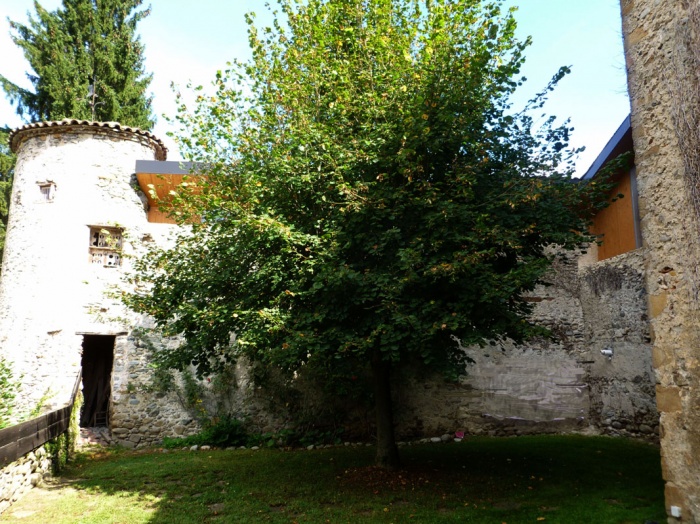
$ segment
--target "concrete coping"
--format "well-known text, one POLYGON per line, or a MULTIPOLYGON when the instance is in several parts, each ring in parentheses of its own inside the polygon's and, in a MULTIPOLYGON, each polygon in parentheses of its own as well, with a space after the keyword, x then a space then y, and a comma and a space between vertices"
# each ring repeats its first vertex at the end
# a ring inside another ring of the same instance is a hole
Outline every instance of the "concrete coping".
POLYGON ((157 160, 163 161, 167 159, 167 148, 161 140, 148 131, 133 127, 124 126, 116 122, 100 122, 72 119, 64 119, 59 121, 39 122, 25 125, 10 132, 9 137, 9 144, 12 151, 16 153, 23 142, 32 137, 47 134, 54 134, 70 132, 86 134, 104 134, 128 140, 135 140, 146 144, 153 149, 157 160))

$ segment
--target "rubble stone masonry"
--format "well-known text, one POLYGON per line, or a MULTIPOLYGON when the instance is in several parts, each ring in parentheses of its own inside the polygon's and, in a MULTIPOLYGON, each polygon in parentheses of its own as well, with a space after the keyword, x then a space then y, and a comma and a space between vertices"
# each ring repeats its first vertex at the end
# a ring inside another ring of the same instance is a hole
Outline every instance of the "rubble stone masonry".
POLYGON ((657 404, 660 413, 662 465, 669 522, 700 522, 700 334, 697 268, 700 262, 697 224, 684 180, 683 152, 679 145, 674 118, 682 101, 677 92, 684 81, 679 71, 693 66, 691 54, 679 41, 682 26, 687 25, 690 0, 621 0, 622 20, 632 113, 632 125, 638 182, 640 218, 645 247, 645 270, 656 382, 657 404))
POLYGON ((498 436, 574 432, 630 437, 656 442, 659 433, 658 414, 656 409, 646 294, 642 269, 643 250, 639 249, 601 262, 593 262, 572 253, 556 260, 547 286, 540 286, 530 298, 535 305, 533 316, 535 321, 551 330, 555 338, 535 340, 519 345, 504 341, 496 341, 483 347, 470 347, 465 350, 474 363, 467 366, 466 373, 459 381, 451 383, 419 376, 402 377, 397 388, 397 419, 399 432, 404 435, 440 434, 458 428, 468 433, 498 436), (610 348, 614 355, 609 358, 600 352, 610 348))

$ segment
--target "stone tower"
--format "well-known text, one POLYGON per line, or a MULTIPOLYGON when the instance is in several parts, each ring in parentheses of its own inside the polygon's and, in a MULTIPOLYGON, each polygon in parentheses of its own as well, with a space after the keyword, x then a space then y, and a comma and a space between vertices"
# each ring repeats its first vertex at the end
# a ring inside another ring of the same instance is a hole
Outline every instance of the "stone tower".
POLYGON ((10 146, 17 156, 0 290, 0 354, 12 364, 16 376, 22 376, 22 388, 18 401, 20 410, 32 410, 42 398, 58 405, 65 403, 82 367, 85 387, 93 389, 95 398, 85 398, 91 422, 104 425, 109 414, 110 397, 120 385, 118 358, 126 349, 129 322, 119 321, 126 314, 116 302, 106 297, 105 291, 118 282, 138 239, 146 235, 161 234, 170 226, 158 224, 160 230, 154 233, 147 220, 147 201, 137 185, 134 170, 135 160, 165 160, 167 151, 162 142, 148 132, 111 123, 66 120, 27 125, 10 133, 10 146))

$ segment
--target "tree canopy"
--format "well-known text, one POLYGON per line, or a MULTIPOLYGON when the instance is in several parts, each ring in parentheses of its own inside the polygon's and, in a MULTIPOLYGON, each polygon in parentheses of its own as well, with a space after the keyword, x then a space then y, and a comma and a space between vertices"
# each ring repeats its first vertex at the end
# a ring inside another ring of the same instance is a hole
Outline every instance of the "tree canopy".
MULTIPOLYGON (((391 370, 402 365, 464 369, 465 354, 461 347, 499 337, 521 340, 544 331, 530 322, 531 303, 525 298, 542 279, 554 255, 551 246, 571 250, 593 239, 586 233, 592 209, 601 201, 594 186, 572 183, 567 163, 573 153, 566 147, 571 128, 546 117, 537 127, 528 112, 514 113, 509 104, 529 40, 516 40, 513 11, 502 13, 500 2, 465 0, 278 0, 279 12, 273 28, 257 29, 252 14, 248 19, 252 59, 217 74, 213 96, 202 91, 192 112, 182 105, 180 143, 191 159, 206 163, 203 179, 192 178, 171 201, 172 214, 191 226, 170 249, 156 249, 138 261, 132 279, 140 291, 123 293, 131 308, 152 315, 164 333, 183 335, 183 345, 160 353, 161 362, 178 368, 193 363, 203 371, 240 356, 293 374, 311 366, 371 369, 377 418, 377 463, 390 467, 398 465, 391 411, 391 370)), ((567 72, 564 67, 528 108, 539 109, 546 93, 567 72)))
POLYGON ((35 0, 36 17, 30 17, 28 26, 10 20, 13 42, 21 48, 31 68, 27 75, 33 86, 33 91, 20 87, 0 74, 0 82, 7 96, 17 107, 18 114, 28 121, 57 120, 67 118, 106 121, 118 121, 123 124, 148 129, 152 128, 151 98, 146 94, 152 75, 145 73, 143 52, 144 48, 136 34, 137 23, 149 14, 149 10, 137 10, 144 0, 63 0, 62 7, 50 13, 35 0))

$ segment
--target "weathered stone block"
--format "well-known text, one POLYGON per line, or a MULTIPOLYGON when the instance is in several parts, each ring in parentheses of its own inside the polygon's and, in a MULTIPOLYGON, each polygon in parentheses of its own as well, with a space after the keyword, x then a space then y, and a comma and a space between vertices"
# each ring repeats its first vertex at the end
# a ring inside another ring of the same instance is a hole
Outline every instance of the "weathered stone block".
POLYGON ((667 304, 668 298, 667 292, 661 292, 654 295, 649 295, 649 314, 651 318, 655 318, 661 314, 665 309, 667 304))
POLYGON ((668 413, 681 411, 682 407, 680 389, 676 387, 668 387, 656 386, 656 392, 657 406, 659 411, 668 413))
POLYGON ((681 508, 682 517, 685 516, 684 520, 688 520, 690 513, 686 498, 682 490, 677 485, 672 482, 667 482, 665 486, 665 490, 664 492, 667 511, 670 513, 670 506, 676 506, 681 508))

